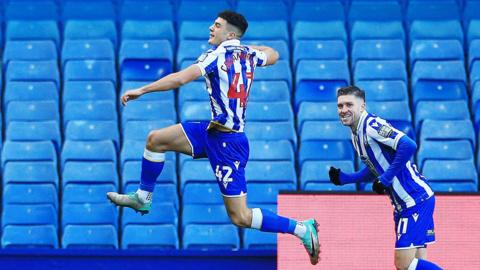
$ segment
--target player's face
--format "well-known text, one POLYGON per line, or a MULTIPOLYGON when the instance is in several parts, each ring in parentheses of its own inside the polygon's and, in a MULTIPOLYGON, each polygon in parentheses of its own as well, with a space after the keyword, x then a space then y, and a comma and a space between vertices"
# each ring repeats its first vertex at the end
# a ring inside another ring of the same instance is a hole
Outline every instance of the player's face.
POLYGON ((228 31, 227 28, 227 21, 221 18, 217 18, 214 22, 209 28, 210 32, 210 37, 209 35, 208 43, 211 45, 218 45, 222 43, 224 41, 229 39, 229 38, 232 34, 232 32, 228 31))
POLYGON ((365 108, 365 104, 363 100, 353 95, 342 95, 337 98, 337 106, 339 118, 343 125, 348 126, 354 126, 358 121, 361 115, 365 108))

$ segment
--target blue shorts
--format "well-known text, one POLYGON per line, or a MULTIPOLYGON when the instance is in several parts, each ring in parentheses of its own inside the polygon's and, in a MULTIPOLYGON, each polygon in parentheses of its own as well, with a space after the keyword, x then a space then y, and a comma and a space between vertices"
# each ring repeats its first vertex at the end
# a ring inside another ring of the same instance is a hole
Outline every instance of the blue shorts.
POLYGON ((208 157, 213 171, 218 181, 217 182, 223 195, 229 197, 245 196, 247 192, 245 174, 245 167, 248 161, 249 153, 249 146, 247 136, 243 133, 227 133, 214 130, 206 130, 210 121, 193 122, 187 121, 181 123, 184 132, 192 147, 192 155, 194 159, 203 158, 208 157))
POLYGON ((425 247, 429 244, 435 242, 434 223, 433 216, 435 205, 435 197, 433 196, 422 203, 411 208, 409 208, 394 216, 395 224, 395 230, 397 237, 395 249, 404 249, 425 247))

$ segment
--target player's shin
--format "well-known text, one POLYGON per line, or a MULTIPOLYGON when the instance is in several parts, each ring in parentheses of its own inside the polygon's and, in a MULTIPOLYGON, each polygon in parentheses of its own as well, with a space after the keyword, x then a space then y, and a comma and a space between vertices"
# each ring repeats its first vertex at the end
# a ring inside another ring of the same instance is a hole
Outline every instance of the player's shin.
POLYGON ((441 268, 435 264, 425 260, 414 258, 411 263, 407 270, 442 270, 442 268, 441 268))
POLYGON ((262 231, 269 232, 286 233, 293 234, 300 238, 304 236, 306 232, 306 226, 302 223, 296 221, 276 214, 270 211, 264 209, 256 208, 252 208, 252 222, 251 227, 262 231))
POLYGON ((142 165, 140 185, 137 191, 138 196, 140 200, 144 203, 151 202, 156 180, 162 171, 164 166, 165 157, 165 153, 161 153, 153 152, 147 149, 145 149, 142 161, 142 165))

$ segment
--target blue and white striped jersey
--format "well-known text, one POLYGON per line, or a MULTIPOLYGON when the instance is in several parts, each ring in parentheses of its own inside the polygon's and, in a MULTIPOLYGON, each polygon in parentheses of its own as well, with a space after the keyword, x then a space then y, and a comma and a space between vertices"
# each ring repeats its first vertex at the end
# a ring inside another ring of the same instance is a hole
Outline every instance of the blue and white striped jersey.
MULTIPOLYGON (((375 176, 380 176, 385 172, 393 161, 399 140, 405 134, 391 126, 388 122, 381 118, 364 111, 360 118, 356 132, 352 134, 352 142, 359 156, 364 163, 375 176)), ((434 193, 426 180, 418 171, 415 164, 408 161, 400 173, 393 178, 392 185, 387 188, 387 192, 396 211, 400 211, 412 207, 421 202, 431 197, 434 193)))
POLYGON ((200 68, 205 79, 207 88, 210 98, 212 121, 220 124, 235 131, 242 132, 244 128, 247 102, 251 85, 253 81, 255 66, 264 66, 267 61, 266 53, 241 45, 239 40, 228 40, 220 44, 217 48, 208 50, 198 58, 196 65, 200 68))

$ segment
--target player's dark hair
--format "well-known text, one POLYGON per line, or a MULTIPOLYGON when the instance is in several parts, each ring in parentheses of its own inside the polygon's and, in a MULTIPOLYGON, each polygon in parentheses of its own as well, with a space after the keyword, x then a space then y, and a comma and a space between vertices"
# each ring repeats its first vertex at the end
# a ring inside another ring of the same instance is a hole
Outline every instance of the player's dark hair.
POLYGON ((240 30, 240 34, 242 37, 248 27, 248 23, 244 16, 240 14, 233 11, 227 10, 226 10, 219 13, 218 16, 219 17, 225 20, 230 24, 236 27, 240 30))
POLYGON ((339 89, 338 88, 337 95, 337 99, 339 96, 348 95, 353 95, 362 99, 365 101, 365 92, 356 86, 347 86, 339 89))

